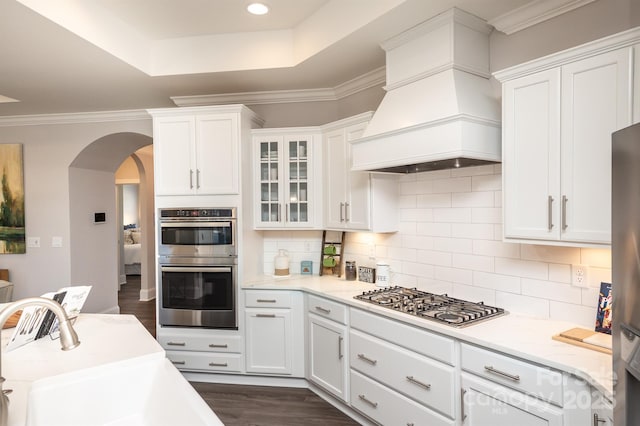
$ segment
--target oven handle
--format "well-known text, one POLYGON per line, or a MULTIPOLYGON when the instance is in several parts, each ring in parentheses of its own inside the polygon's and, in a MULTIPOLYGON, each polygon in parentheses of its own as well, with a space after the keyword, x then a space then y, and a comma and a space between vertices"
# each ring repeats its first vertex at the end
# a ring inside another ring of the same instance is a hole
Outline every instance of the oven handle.
POLYGON ((161 223, 161 228, 174 228, 178 227, 183 228, 199 228, 203 227, 218 228, 220 227, 229 228, 232 226, 231 222, 226 221, 216 221, 206 220, 208 221, 194 222, 165 222, 161 223))
POLYGON ((164 272, 231 272, 233 268, 229 267, 208 267, 196 266, 192 267, 178 266, 161 266, 161 271, 164 272))

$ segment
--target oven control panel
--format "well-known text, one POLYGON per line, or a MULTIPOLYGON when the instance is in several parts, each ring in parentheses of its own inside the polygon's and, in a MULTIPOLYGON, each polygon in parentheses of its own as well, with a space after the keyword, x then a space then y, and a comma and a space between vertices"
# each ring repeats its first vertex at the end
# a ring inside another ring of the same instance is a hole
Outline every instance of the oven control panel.
POLYGON ((174 209, 160 209, 160 217, 165 219, 178 218, 235 218, 236 213, 235 208, 178 208, 174 209))

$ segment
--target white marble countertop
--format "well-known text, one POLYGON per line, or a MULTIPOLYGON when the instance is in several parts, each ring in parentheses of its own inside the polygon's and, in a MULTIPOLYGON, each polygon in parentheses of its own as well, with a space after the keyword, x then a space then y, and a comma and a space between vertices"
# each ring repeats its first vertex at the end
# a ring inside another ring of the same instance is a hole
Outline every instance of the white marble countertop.
POLYGON ((299 290, 329 298, 358 308, 467 342, 501 352, 572 374, 587 381, 611 400, 613 395, 612 370, 612 359, 611 355, 553 340, 552 336, 579 325, 568 322, 536 319, 511 313, 463 328, 456 328, 378 306, 354 299, 354 296, 368 290, 376 289, 376 285, 357 281, 346 281, 345 278, 296 275, 287 278, 261 277, 243 284, 242 289, 266 289, 299 290))
MULTIPOLYGON (((133 315, 93 314, 82 314, 75 320, 74 327, 81 343, 77 348, 67 351, 61 350, 60 341, 45 337, 6 353, 6 344, 12 333, 12 329, 4 330, 2 337, 2 374, 6 379, 3 389, 11 389, 8 419, 8 425, 23 426, 26 420, 28 393, 35 381, 62 375, 82 370, 84 374, 89 374, 103 366, 118 368, 132 363, 164 361, 165 351, 133 315)), ((103 398, 98 389, 93 398, 103 398)))

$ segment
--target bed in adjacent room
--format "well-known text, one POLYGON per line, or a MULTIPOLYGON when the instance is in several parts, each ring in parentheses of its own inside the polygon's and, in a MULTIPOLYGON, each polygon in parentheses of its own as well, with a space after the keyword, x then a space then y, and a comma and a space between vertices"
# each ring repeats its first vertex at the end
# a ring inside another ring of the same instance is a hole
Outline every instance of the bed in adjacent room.
POLYGON ((141 231, 137 228, 132 229, 124 229, 124 255, 125 275, 141 275, 141 231))

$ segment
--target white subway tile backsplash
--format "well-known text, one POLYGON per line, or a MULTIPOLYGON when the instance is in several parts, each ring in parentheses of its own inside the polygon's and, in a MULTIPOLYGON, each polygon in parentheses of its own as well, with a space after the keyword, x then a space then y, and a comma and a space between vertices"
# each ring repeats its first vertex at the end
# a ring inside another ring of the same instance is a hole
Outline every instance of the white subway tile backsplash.
POLYGON ((455 238, 437 237, 433 237, 433 244, 432 248, 435 250, 448 252, 455 253, 461 253, 472 254, 472 248, 473 240, 468 238, 455 238))
POLYGON ((452 254, 447 252, 431 250, 418 250, 416 256, 417 261, 427 264, 438 266, 451 266, 452 262, 452 254))
POLYGON ((430 278, 434 278, 434 266, 429 264, 413 262, 402 262, 400 272, 404 275, 409 275, 417 277, 430 278))
POLYGON ((501 177, 500 175, 484 175, 474 176, 472 179, 472 191, 476 192, 487 191, 501 191, 502 186, 501 177))
POLYGON ((455 169, 451 169, 451 177, 468 176, 492 175, 495 174, 494 170, 494 165, 483 165, 481 166, 467 167, 455 169))
POLYGON ((489 224, 456 223, 451 225, 451 236, 458 238, 464 238, 481 239, 492 240, 494 233, 494 229, 493 225, 489 224))
POLYGON ((422 222, 433 222, 433 209, 419 209, 415 208, 411 209, 405 208, 399 208, 399 219, 400 223, 407 221, 422 222))
POLYGON ((564 283, 571 283, 571 265, 565 264, 561 264, 549 263, 549 281, 554 281, 564 283))
POLYGON ((581 263, 593 267, 597 267, 602 268, 611 269, 611 253, 610 249, 583 248, 581 251, 581 263))
POLYGON ((592 287, 588 288, 581 288, 581 301, 583 306, 592 307, 597 306, 599 298, 600 293, 599 288, 592 287))
POLYGON ((473 286, 506 292, 514 293, 518 294, 521 293, 521 283, 519 277, 501 275, 492 273, 474 271, 473 276, 473 286))
POLYGON ((550 315, 550 301, 545 299, 502 292, 496 292, 496 305, 505 308, 507 311, 537 318, 548 319, 550 315))
POLYGON ((415 209, 417 205, 417 196, 415 195, 402 195, 402 194, 398 197, 397 204, 398 202, 398 207, 402 209, 415 209))
POLYGON ((548 246, 540 245, 523 244, 521 250, 521 257, 525 260, 530 260, 548 262, 570 264, 580 264, 580 249, 571 247, 548 246))
POLYGON ((493 290, 479 287, 475 287, 461 284, 454 284, 452 293, 450 293, 450 296, 460 299, 468 300, 476 303, 481 302, 491 306, 496 306, 496 292, 493 290))
POLYGON ((494 198, 494 193, 490 191, 484 191, 482 192, 452 193, 451 196, 451 207, 495 207, 494 198))
POLYGON ((399 180, 399 191, 400 195, 413 195, 417 194, 419 190, 419 186, 416 180, 399 180))
POLYGON ((544 280, 548 279, 548 263, 521 260, 504 258, 495 258, 495 272, 500 274, 518 276, 528 278, 544 280))
POLYGON ((429 194, 427 193, 423 193, 416 196, 416 208, 442 208, 451 207, 452 203, 452 193, 429 194))
POLYGON ((472 253, 478 255, 490 256, 519 259, 520 257, 520 244, 507 243, 502 241, 482 240, 473 240, 472 253))
POLYGON ((454 178, 434 180, 432 182, 432 189, 433 193, 447 193, 468 192, 472 190, 472 177, 458 177, 454 178))
POLYGON ((469 208, 437 208, 432 210, 433 214, 432 218, 434 222, 449 223, 468 223, 472 222, 472 210, 469 208))
POLYGON ((599 289, 601 282, 612 283, 611 269, 607 269, 594 267, 590 267, 589 270, 588 282, 589 286, 599 289))
POLYGON ((543 298, 551 300, 575 304, 581 304, 582 294, 580 288, 571 286, 569 284, 563 283, 522 278, 522 294, 539 298, 543 298))
POLYGON ((388 258, 396 260, 403 261, 415 262, 417 257, 417 250, 412 248, 396 247, 389 247, 387 252, 388 258))
POLYGON ((415 233, 419 235, 424 235, 436 237, 451 237, 451 224, 437 223, 417 223, 415 233))
POLYGON ((444 267, 440 267, 436 266, 434 270, 434 275, 437 280, 448 282, 468 285, 472 285, 473 279, 473 271, 464 269, 444 267))
POLYGON ((451 177, 452 170, 447 169, 440 170, 424 173, 418 173, 414 175, 408 175, 410 176, 414 176, 418 182, 427 182, 435 180, 448 178, 451 177))
POLYGON ((486 207, 480 208, 473 208, 471 211, 471 223, 478 223, 501 224, 502 222, 502 211, 500 208, 486 207))
POLYGON ((436 294, 446 294, 453 295, 453 284, 445 281, 441 281, 437 279, 427 278, 419 278, 416 285, 418 289, 436 294))
POLYGON ((406 248, 411 248, 427 250, 434 248, 434 238, 429 236, 424 236, 411 234, 409 235, 404 235, 402 245, 406 248))
POLYGON ((398 230, 399 228, 399 233, 404 234, 415 234, 419 232, 418 227, 419 226, 417 222, 409 221, 404 221, 399 223, 398 230))
POLYGON ((475 271, 492 272, 494 271, 494 258, 487 256, 482 256, 463 254, 453 254, 452 261, 452 266, 463 269, 467 269, 475 271))
POLYGON ((550 303, 550 320, 569 321, 577 324, 589 329, 595 328, 596 308, 595 304, 590 307, 567 303, 552 301, 550 303))

